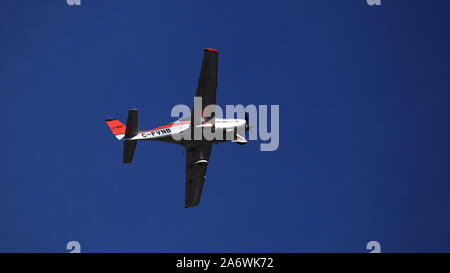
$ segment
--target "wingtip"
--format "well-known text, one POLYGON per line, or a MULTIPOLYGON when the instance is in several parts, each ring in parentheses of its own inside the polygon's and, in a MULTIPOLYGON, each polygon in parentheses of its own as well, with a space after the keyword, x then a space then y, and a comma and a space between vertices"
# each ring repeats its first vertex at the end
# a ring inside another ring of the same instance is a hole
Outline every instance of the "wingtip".
POLYGON ((184 208, 190 208, 195 207, 199 205, 199 203, 194 203, 196 204, 186 204, 185 203, 184 208))
POLYGON ((209 48, 207 48, 203 49, 206 51, 218 53, 218 50, 217 49, 209 48))

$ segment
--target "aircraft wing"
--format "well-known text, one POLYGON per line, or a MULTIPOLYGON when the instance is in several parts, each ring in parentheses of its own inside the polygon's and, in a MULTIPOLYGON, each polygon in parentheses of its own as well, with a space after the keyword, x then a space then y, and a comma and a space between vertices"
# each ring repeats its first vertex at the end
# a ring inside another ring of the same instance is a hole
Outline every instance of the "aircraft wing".
POLYGON ((212 144, 203 144, 203 145, 190 148, 186 148, 186 178, 185 201, 185 208, 196 206, 199 204, 200 199, 203 187, 205 181, 205 177, 207 168, 207 164, 195 164, 197 161, 202 159, 208 161, 212 148, 212 144))
POLYGON ((218 73, 218 51, 214 49, 205 49, 199 78, 196 93, 196 97, 202 97, 202 103, 203 109, 207 106, 212 104, 216 104, 216 92, 218 73))
POLYGON ((200 109, 200 115, 195 116, 193 113, 191 121, 192 128, 202 123, 202 114, 205 108, 209 105, 216 104, 216 91, 218 75, 218 51, 214 49, 208 49, 208 48, 204 50, 204 54, 199 78, 196 92, 195 97, 202 97, 202 109, 200 109))

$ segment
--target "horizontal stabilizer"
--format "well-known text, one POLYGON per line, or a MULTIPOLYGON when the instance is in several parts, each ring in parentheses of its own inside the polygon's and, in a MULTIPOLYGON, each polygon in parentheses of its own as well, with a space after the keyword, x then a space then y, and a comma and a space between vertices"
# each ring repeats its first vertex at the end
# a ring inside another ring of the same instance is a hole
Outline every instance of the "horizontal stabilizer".
POLYGON ((137 135, 138 133, 138 110, 136 109, 131 109, 130 111, 129 109, 128 115, 126 129, 125 134, 125 138, 131 138, 137 135))
POLYGON ((131 163, 133 159, 133 158, 137 143, 137 141, 129 140, 125 140, 124 143, 123 159, 123 163, 131 163))

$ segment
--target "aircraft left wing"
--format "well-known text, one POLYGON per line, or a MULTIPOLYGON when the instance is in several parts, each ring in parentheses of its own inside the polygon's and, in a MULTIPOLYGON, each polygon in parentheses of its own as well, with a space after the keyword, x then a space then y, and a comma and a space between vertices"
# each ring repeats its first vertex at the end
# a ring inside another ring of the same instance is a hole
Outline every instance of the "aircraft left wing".
POLYGON ((218 50, 208 48, 204 50, 204 54, 201 69, 196 92, 196 97, 202 97, 202 103, 203 109, 207 106, 212 104, 216 104, 216 93, 218 73, 218 50))
POLYGON ((209 159, 212 148, 212 144, 205 144, 197 146, 186 149, 186 178, 185 201, 185 208, 197 206, 199 203, 204 184, 207 167, 207 163, 209 159))
POLYGON ((197 114, 193 111, 191 122, 191 128, 195 128, 198 124, 199 125, 203 122, 202 118, 204 109, 209 105, 216 105, 216 93, 218 74, 218 51, 214 49, 207 48, 204 50, 204 54, 202 63, 196 92, 195 97, 201 97, 202 101, 202 107, 197 114))

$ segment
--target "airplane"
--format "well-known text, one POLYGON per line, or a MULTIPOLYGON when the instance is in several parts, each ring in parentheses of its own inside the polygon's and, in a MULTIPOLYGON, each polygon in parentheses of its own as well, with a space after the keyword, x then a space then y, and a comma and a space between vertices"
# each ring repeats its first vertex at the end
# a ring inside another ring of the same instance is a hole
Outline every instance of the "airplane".
POLYGON ((148 140, 159 141, 176 144, 184 146, 186 153, 185 196, 185 208, 198 206, 203 189, 207 167, 212 149, 211 145, 229 141, 242 145, 248 142, 243 135, 245 131, 250 130, 248 112, 245 113, 245 119, 224 119, 214 118, 215 114, 211 113, 209 117, 203 116, 205 108, 210 105, 213 109, 216 104, 216 91, 218 75, 218 50, 210 48, 205 48, 195 97, 202 99, 202 107, 196 117, 196 111, 192 111, 191 117, 186 118, 182 118, 174 122, 149 130, 140 131, 138 125, 138 109, 133 109, 129 110, 126 125, 116 119, 109 119, 105 120, 108 126, 117 139, 124 141, 123 156, 123 163, 131 163, 133 158, 136 147, 138 141, 148 140), (208 140, 202 135, 198 141, 194 137, 187 140, 180 137, 183 134, 189 134, 193 136, 195 128, 203 129, 208 127, 212 132, 224 137, 215 138, 208 140))

